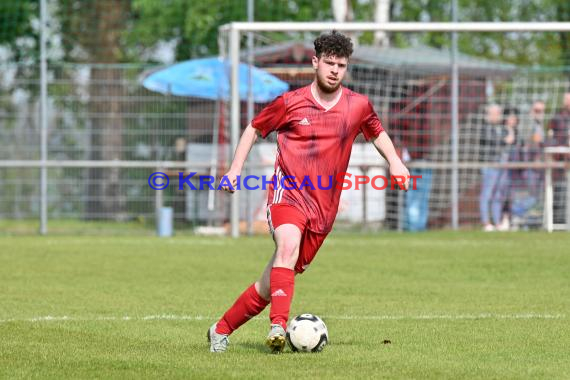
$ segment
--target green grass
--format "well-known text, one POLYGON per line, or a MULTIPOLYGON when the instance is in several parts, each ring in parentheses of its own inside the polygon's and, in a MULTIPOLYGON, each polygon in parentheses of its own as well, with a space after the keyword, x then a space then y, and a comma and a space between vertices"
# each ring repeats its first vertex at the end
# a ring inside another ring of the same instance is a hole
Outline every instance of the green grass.
MULTIPOLYGON (((108 236, 117 235, 122 236, 143 235, 152 236, 156 234, 156 229, 150 221, 141 218, 138 220, 123 222, 97 221, 81 221, 77 219, 54 219, 48 220, 48 231, 50 235, 65 235, 82 236, 86 235, 90 236, 99 235, 108 236)), ((16 220, 0 219, 0 237, 5 236, 17 236, 38 234, 40 227, 40 223, 37 217, 34 219, 26 219, 16 220)))
POLYGON ((0 239, 0 378, 254 378, 527 379, 570 379, 570 234, 517 233, 498 234, 440 232, 421 234, 400 234, 382 233, 375 235, 332 234, 305 275, 297 277, 292 314, 308 312, 322 316, 329 329, 331 342, 321 354, 298 354, 268 355, 262 342, 268 330, 267 310, 232 335, 230 351, 223 355, 210 355, 205 339, 206 329, 260 273, 273 248, 269 237, 242 238, 236 241, 224 238, 177 237, 168 240, 151 237, 50 237, 6 236, 0 239), (144 316, 170 316, 174 319, 148 319, 144 316), (47 315, 60 318, 55 320, 34 320, 47 315))

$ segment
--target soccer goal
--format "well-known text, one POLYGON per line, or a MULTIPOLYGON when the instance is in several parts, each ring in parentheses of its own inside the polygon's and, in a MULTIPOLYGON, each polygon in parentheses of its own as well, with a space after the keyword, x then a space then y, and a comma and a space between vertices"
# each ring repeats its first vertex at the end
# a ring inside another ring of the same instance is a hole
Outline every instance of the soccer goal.
POLYGON ((570 188, 569 184, 570 174, 570 166, 568 165, 570 154, 570 147, 558 146, 554 147, 548 147, 544 149, 546 162, 549 164, 546 169, 545 174, 545 189, 544 212, 544 227, 549 232, 556 230, 563 230, 570 231, 570 207, 567 206, 570 204, 570 188))
MULTIPOLYGON (((265 105, 252 102, 253 95, 240 99, 239 84, 246 79, 240 77, 238 62, 248 61, 288 82, 291 90, 307 84, 314 78, 310 62, 313 53, 312 40, 321 33, 336 30, 351 36, 356 47, 350 61, 346 86, 369 97, 387 130, 413 175, 421 176, 415 190, 406 192, 374 189, 369 184, 343 193, 336 225, 360 223, 366 228, 386 227, 398 230, 414 231, 429 228, 481 228, 487 221, 493 228, 506 230, 541 228, 548 230, 570 225, 566 210, 563 220, 551 221, 557 207, 566 207, 567 200, 551 194, 567 193, 567 174, 559 174, 562 156, 549 154, 543 149, 564 144, 553 135, 552 122, 564 106, 566 93, 570 93, 570 76, 565 68, 559 40, 568 38, 570 23, 545 22, 387 23, 352 23, 236 22, 219 27, 220 54, 227 59, 231 93, 227 108, 231 153, 235 150, 241 132, 253 115, 265 105), (506 123, 512 123, 515 130, 514 143, 496 143, 506 123), (556 179, 548 176, 558 167, 556 179)), ((263 217, 263 196, 253 200, 251 193, 231 196, 231 236, 240 235, 240 221, 249 223, 263 217)), ((349 169, 355 175, 386 175, 387 166, 363 139, 356 139, 349 169)), ((254 147, 253 158, 247 165, 248 170, 264 174, 272 172, 272 153, 275 137, 269 136, 269 143, 261 142, 254 147)))

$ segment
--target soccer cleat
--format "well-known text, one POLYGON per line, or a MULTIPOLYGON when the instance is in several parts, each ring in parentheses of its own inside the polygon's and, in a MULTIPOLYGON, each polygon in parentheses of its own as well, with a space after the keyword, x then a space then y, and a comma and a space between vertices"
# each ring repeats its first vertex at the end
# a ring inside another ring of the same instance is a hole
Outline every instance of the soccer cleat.
POLYGON ((272 352, 270 353, 278 354, 282 352, 285 346, 286 342, 286 335, 285 331, 281 325, 277 324, 272 324, 271 329, 266 339, 266 344, 272 352))
POLYGON ((214 323, 207 332, 207 338, 210 345, 210 352, 217 352, 221 353, 226 351, 229 344, 229 336, 224 334, 220 334, 216 332, 216 323, 214 323))

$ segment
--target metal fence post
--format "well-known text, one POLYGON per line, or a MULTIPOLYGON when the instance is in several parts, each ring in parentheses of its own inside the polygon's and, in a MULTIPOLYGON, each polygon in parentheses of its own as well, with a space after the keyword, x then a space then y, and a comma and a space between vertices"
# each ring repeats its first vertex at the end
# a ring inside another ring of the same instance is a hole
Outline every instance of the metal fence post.
POLYGON ((40 228, 39 232, 43 235, 47 234, 47 210, 48 206, 47 191, 47 171, 46 162, 48 157, 47 146, 47 136, 48 132, 47 115, 47 66, 46 43, 46 37, 47 9, 46 0, 41 0, 40 5, 40 132, 40 157, 42 164, 40 170, 40 228))
MULTIPOLYGON (((238 145, 240 130, 240 109, 239 86, 239 66, 240 44, 240 31, 232 24, 230 31, 230 49, 231 71, 231 91, 230 95, 231 103, 231 115, 230 119, 231 129, 231 146, 230 161, 238 145)), ((235 238, 239 236, 239 191, 235 191, 231 197, 231 205, 230 222, 231 236, 235 238)))
MULTIPOLYGON (((452 78, 451 120, 452 124, 451 135, 452 144, 451 149, 452 162, 451 189, 451 219, 452 229, 457 231, 459 223, 458 207, 459 203, 459 177, 458 162, 459 152, 458 147, 459 143, 458 139, 459 107, 458 101, 459 95, 459 78, 457 58, 458 54, 458 36, 455 30, 452 34, 452 50, 451 54, 452 78)), ((453 0, 452 4, 453 22, 457 22, 457 0, 453 0)))

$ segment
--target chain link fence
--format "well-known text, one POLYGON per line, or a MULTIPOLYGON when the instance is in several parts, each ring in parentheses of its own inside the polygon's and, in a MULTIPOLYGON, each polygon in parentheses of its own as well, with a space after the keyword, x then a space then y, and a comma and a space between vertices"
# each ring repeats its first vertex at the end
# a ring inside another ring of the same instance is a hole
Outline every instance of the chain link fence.
MULTIPOLYGON (((186 34, 143 46, 155 29, 136 22, 148 12, 135 1, 47 1, 48 22, 41 30, 39 2, 2 3, 0 21, 0 230, 10 233, 35 233, 41 213, 40 201, 41 119, 40 34, 47 36, 47 161, 47 215, 51 233, 129 233, 154 234, 156 211, 165 205, 173 208, 176 231, 192 233, 200 226, 228 228, 230 195, 217 191, 192 191, 181 179, 196 171, 193 184, 199 184, 199 175, 222 175, 232 154, 229 149, 229 111, 227 102, 170 96, 150 92, 141 86, 141 78, 181 56, 177 49, 185 49, 191 55, 211 54, 207 49, 215 49, 217 20, 210 29, 192 25, 194 33, 215 31, 211 37, 199 35, 207 44, 193 45, 186 34), (158 192, 149 185, 149 176, 158 170, 171 178, 168 188, 158 192), (220 137, 215 170, 211 171, 212 151, 220 137), (141 43, 132 42, 138 32, 141 43)), ((531 69, 487 57, 464 54, 459 57, 460 80, 459 93, 459 227, 479 229, 488 224, 501 229, 537 229, 545 227, 545 147, 567 145, 570 126, 570 77, 563 67, 531 69), (506 125, 512 122, 516 131, 513 142, 506 143, 506 125)), ((343 192, 336 228, 363 231, 373 229, 416 230, 450 228, 451 220, 451 88, 449 50, 425 46, 426 33, 391 34, 391 41, 407 41, 399 46, 381 47, 368 45, 363 34, 351 60, 346 86, 369 97, 413 175, 423 176, 416 191, 378 190, 370 184, 343 192)), ((312 81, 310 63, 314 34, 256 33, 252 62, 284 80, 294 89, 312 81)), ((557 154, 551 156, 553 224, 567 228, 567 155, 557 154)), ((240 206, 243 231, 265 232, 265 191, 245 191, 240 206)), ((372 147, 359 137, 355 142, 349 172, 355 175, 386 175, 386 167, 372 147)), ((254 146, 246 174, 272 175, 275 150, 275 135, 254 146)), ((246 102, 242 103, 242 127, 247 126, 246 102)), ((543 41, 553 41, 545 31, 543 41)), ((265 104, 255 104, 257 113, 265 104)), ((544 51, 552 51, 551 46, 543 46, 544 51)), ((291 10, 278 8, 284 15, 291 10)))

